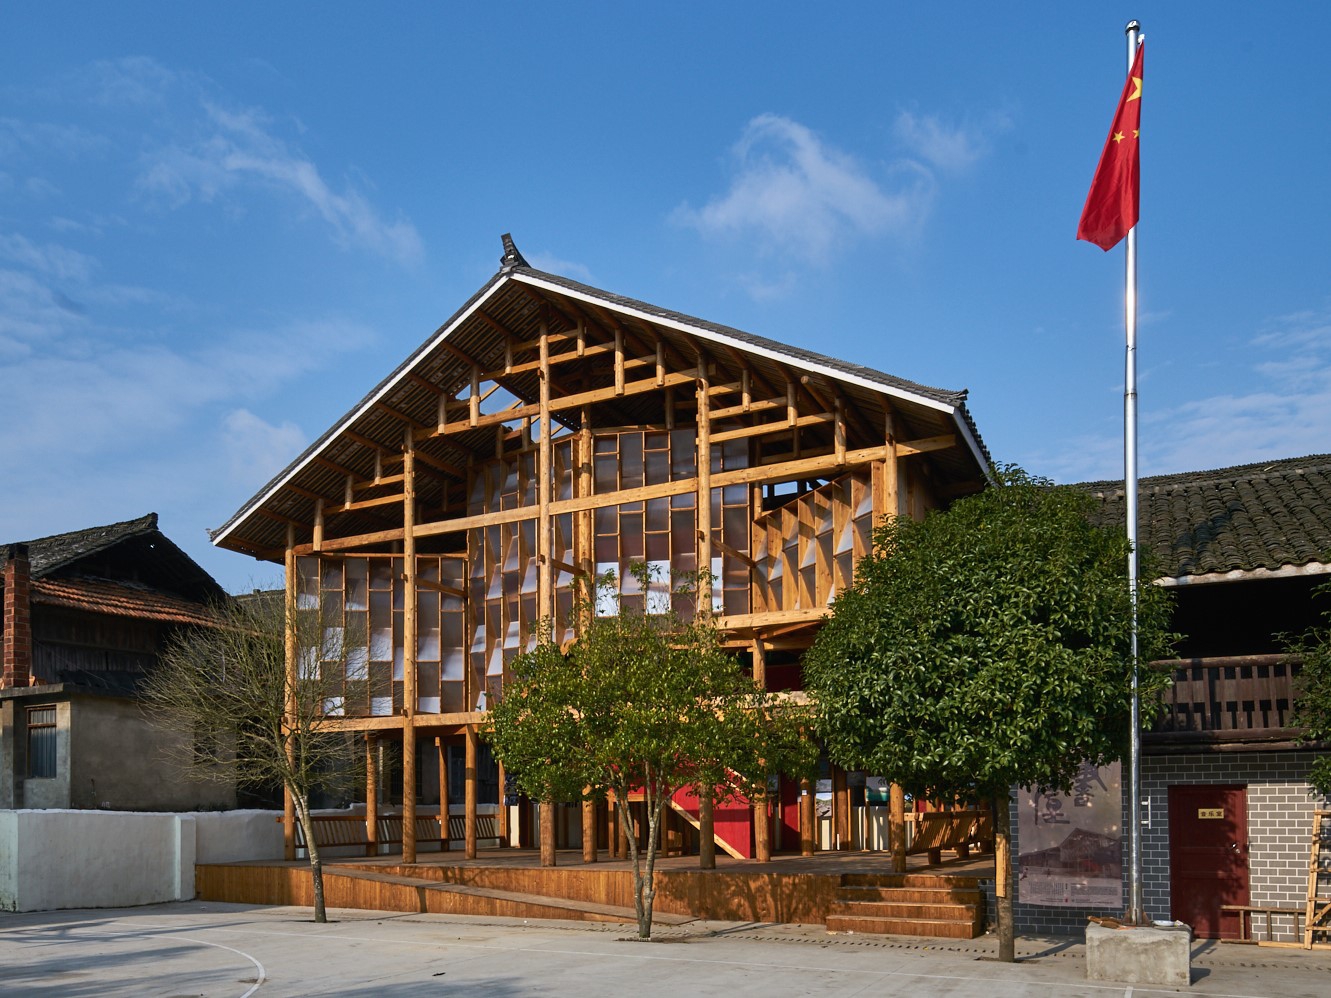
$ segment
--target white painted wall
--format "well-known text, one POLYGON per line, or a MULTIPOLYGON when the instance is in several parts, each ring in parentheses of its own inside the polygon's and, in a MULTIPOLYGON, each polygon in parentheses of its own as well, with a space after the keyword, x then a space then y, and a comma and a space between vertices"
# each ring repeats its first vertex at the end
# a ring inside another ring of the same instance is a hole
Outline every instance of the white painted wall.
POLYGON ((281 812, 262 810, 238 810, 221 812, 200 812, 194 814, 196 838, 196 862, 202 864, 234 862, 253 860, 281 860, 283 856, 283 840, 282 825, 278 822, 281 812))
POLYGON ((89 907, 121 907, 193 898, 195 862, 219 862, 282 857, 282 831, 272 811, 207 812, 187 814, 68 810, 0 810, 0 910, 28 911, 89 907))

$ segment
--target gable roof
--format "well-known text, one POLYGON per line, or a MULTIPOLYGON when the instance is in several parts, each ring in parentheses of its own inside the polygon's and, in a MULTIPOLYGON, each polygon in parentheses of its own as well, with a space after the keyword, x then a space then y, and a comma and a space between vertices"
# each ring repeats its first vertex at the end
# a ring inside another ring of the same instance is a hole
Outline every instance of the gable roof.
MULTIPOLYGON (((1314 455, 1205 471, 1144 478, 1139 481, 1139 538, 1142 548, 1152 552, 1165 572, 1167 583, 1181 584, 1249 578, 1331 573, 1331 455, 1314 455)), ((1121 480, 1079 484, 1101 501, 1097 519, 1107 525, 1119 526, 1125 521, 1125 494, 1121 480)))
POLYGON ((27 547, 31 578, 35 581, 59 574, 79 574, 80 563, 105 555, 123 555, 127 561, 137 561, 144 569, 152 588, 168 591, 201 602, 224 597, 224 591, 208 573, 159 530, 157 513, 153 512, 139 518, 57 534, 30 540, 0 544, 0 570, 5 565, 10 544, 21 543, 27 547))
MULTIPOLYGON (((313 523, 314 495, 335 496, 342 492, 343 468, 372 479, 376 449, 392 454, 400 451, 405 417, 424 427, 435 423, 440 391, 451 394, 468 381, 473 364, 487 372, 503 368, 507 343, 535 340, 542 320, 549 319, 551 332, 567 331, 582 323, 602 327, 621 324, 632 333, 658 338, 679 356, 690 357, 696 344, 706 344, 718 365, 734 367, 738 358, 773 385, 805 380, 821 390, 832 384, 850 405, 880 406, 883 396, 890 398, 903 423, 900 433, 924 437, 953 433, 961 446, 932 454, 946 483, 984 478, 991 460, 965 404, 966 392, 934 388, 569 280, 529 267, 507 239, 502 268, 401 364, 217 529, 210 531, 214 544, 271 558, 282 545, 286 522, 313 523)), ((493 452, 494 430, 462 432, 428 440, 419 451, 426 463, 439 468, 465 465, 469 454, 493 452)), ((622 426, 649 422, 655 400, 642 396, 613 401, 622 426)), ((504 391, 528 403, 539 398, 538 372, 530 370, 504 377, 504 391)), ((374 527, 350 514, 340 522, 350 534, 374 527)), ((434 484, 419 485, 425 500, 434 484)))

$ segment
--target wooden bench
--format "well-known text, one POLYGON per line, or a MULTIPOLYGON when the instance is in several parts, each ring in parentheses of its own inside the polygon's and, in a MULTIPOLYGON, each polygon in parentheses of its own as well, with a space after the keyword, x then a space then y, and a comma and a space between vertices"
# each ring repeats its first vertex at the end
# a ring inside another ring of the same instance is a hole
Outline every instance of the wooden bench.
POLYGON ((927 853, 929 866, 942 863, 942 849, 951 849, 962 859, 969 857, 971 844, 983 849, 992 848, 993 836, 992 815, 988 811, 968 809, 956 811, 937 811, 917 813, 914 817, 914 837, 906 852, 913 854, 927 853))
MULTIPOLYGON (((315 842, 319 847, 356 846, 363 847, 366 855, 375 855, 377 845, 369 840, 367 822, 364 815, 312 815, 315 842)), ((376 822, 377 844, 401 844, 403 825, 402 816, 380 816, 376 822)), ((437 815, 425 815, 415 817, 416 842, 441 842, 440 825, 437 815)), ((306 849, 304 829, 298 820, 294 827, 296 848, 306 849)), ((283 818, 277 817, 278 823, 283 823, 283 818)))
MULTIPOLYGON (((377 843, 370 843, 365 815, 347 815, 313 815, 312 820, 316 843, 319 847, 360 846, 364 848, 366 855, 375 855, 377 845, 402 843, 403 821, 400 815, 381 816, 376 820, 377 843)), ((438 815, 418 815, 415 819, 416 839, 418 843, 442 842, 438 815)), ((492 814, 477 815, 477 839, 497 839, 497 817, 492 814)), ((448 823, 450 840, 463 841, 466 833, 464 816, 450 815, 448 823)), ((298 820, 295 825, 295 839, 297 848, 304 849, 306 845, 303 827, 298 820)), ((283 817, 277 817, 278 824, 282 823, 283 817)))

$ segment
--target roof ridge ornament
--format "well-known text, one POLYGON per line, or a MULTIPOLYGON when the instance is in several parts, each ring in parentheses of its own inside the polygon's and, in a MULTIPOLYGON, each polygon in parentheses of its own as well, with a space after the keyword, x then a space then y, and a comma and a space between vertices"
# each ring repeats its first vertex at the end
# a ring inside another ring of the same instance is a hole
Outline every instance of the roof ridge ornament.
POLYGON ((517 248, 510 234, 506 233, 501 236, 504 252, 500 260, 501 266, 501 272, 507 272, 516 267, 530 267, 528 263, 517 248))

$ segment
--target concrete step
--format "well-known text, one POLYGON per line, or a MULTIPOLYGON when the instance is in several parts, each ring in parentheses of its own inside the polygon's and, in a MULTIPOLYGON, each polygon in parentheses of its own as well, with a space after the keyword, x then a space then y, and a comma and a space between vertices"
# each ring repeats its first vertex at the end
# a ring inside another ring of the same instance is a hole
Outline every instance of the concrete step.
POLYGON ((968 889, 851 886, 839 888, 837 898, 849 902, 872 901, 901 901, 923 903, 978 903, 981 894, 978 890, 968 889))
POLYGON ((958 876, 912 873, 877 873, 875 874, 844 874, 841 878, 841 887, 908 887, 930 889, 979 889, 980 878, 972 876, 958 876))
POLYGON ((893 918, 851 915, 829 915, 826 924, 828 931, 937 937, 942 938, 973 939, 981 935, 983 930, 973 922, 937 919, 893 918))
POLYGON ((926 904, 906 902, 835 902, 829 910, 829 915, 851 915, 869 917, 905 919, 947 920, 974 922, 977 916, 977 904, 926 904))

